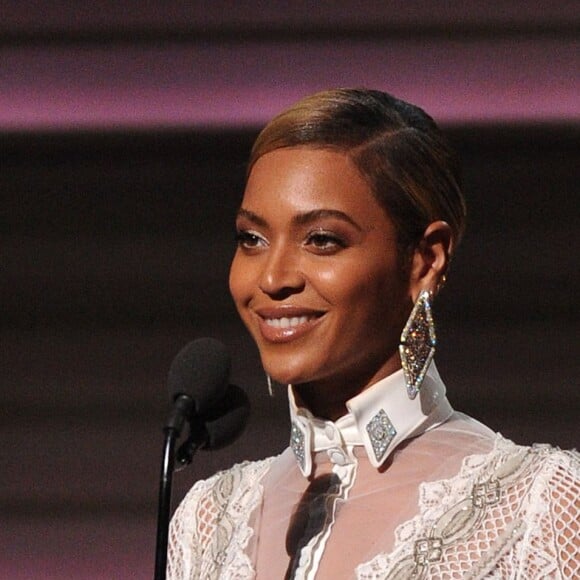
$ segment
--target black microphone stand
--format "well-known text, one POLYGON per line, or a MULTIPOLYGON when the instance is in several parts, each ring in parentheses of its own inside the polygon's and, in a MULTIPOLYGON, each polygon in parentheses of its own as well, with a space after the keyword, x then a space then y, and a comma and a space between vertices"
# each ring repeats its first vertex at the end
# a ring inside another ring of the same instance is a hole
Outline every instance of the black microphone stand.
POLYGON ((194 405, 193 398, 183 394, 176 397, 173 407, 163 430, 165 437, 160 478, 156 548, 155 571, 154 580, 165 580, 166 576, 169 518, 170 517, 172 481, 175 464, 175 445, 183 427, 185 420, 191 416, 194 405))

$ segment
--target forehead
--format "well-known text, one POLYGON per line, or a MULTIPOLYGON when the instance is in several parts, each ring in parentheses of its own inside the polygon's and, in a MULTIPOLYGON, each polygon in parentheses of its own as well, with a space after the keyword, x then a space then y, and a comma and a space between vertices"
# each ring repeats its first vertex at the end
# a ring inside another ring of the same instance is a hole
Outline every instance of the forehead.
POLYGON ((320 209, 337 209, 362 218, 370 219, 387 218, 386 213, 376 200, 368 184, 346 153, 332 150, 305 147, 279 149, 269 152, 258 159, 251 170, 244 194, 243 207, 255 211, 260 208, 294 212, 309 211, 320 209))

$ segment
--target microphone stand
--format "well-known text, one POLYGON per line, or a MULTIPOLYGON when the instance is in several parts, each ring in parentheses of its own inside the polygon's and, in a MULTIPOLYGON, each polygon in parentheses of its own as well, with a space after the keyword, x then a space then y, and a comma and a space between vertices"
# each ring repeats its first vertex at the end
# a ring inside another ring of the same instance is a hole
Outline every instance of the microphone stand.
POLYGON ((156 547, 155 570, 154 580, 166 580, 168 536, 168 531, 170 515, 172 481, 175 464, 175 445, 183 427, 186 418, 191 416, 194 405, 193 399, 187 395, 180 394, 176 397, 173 407, 163 430, 165 436, 160 479, 156 547))
POLYGON ((173 429, 164 428, 164 445, 160 481, 158 505, 157 528, 155 571, 155 580, 165 580, 166 576, 168 538, 168 530, 170 514, 172 481, 175 459, 175 445, 178 433, 173 429))

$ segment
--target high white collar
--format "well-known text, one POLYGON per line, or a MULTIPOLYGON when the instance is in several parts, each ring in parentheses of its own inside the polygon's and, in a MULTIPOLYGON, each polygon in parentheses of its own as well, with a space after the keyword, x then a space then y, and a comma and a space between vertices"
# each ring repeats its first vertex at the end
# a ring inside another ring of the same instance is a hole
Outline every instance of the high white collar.
POLYGON ((292 385, 288 387, 289 402, 292 430, 290 443, 303 475, 308 477, 312 470, 312 454, 320 451, 338 449, 346 450, 355 446, 364 446, 369 460, 374 467, 381 466, 398 445, 404 440, 418 435, 446 421, 453 411, 445 395, 446 390, 433 360, 428 369, 418 395, 414 400, 409 399, 402 369, 381 380, 346 402, 348 413, 334 422, 317 418, 306 408, 297 406, 292 385))

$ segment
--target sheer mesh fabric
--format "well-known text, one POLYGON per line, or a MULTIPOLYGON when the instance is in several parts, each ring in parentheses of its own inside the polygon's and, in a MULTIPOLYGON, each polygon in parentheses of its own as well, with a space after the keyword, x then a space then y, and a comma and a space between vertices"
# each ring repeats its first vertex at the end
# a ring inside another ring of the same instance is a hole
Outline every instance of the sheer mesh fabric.
MULTIPOLYGON (((578 578, 578 533, 579 459, 576 453, 561 452, 548 447, 534 449, 515 446, 469 418, 456 414, 451 421, 402 445, 380 471, 372 467, 358 447, 355 452, 359 459, 357 476, 347 501, 341 504, 315 578, 358 578, 366 580, 385 578, 485 578, 578 578)), ((290 562, 285 540, 292 516, 309 482, 301 474, 289 449, 275 459, 239 465, 204 482, 197 483, 176 512, 171 524, 168 579, 230 578, 283 578, 290 562)), ((315 455, 315 478, 331 472, 332 465, 325 452, 315 455)))
POLYGON ((557 464, 553 477, 555 485, 552 490, 551 496, 545 499, 553 508, 550 518, 544 518, 542 525, 542 532, 547 533, 553 526, 553 532, 556 537, 556 551, 559 561, 559 565, 565 577, 580 578, 580 564, 578 560, 578 553, 580 549, 580 540, 578 534, 580 518, 580 487, 578 479, 573 479, 572 475, 561 466, 557 464))
POLYGON ((578 455, 570 452, 561 452, 567 456, 568 463, 556 462, 552 456, 549 460, 550 471, 546 476, 546 485, 539 488, 533 498, 538 515, 538 521, 531 533, 529 566, 524 572, 531 578, 547 578, 552 572, 551 563, 554 570, 554 577, 573 578, 580 578, 580 562, 579 558, 580 546, 580 483, 578 477, 580 466, 578 455), (550 538, 550 544, 546 543, 545 538, 550 538))

